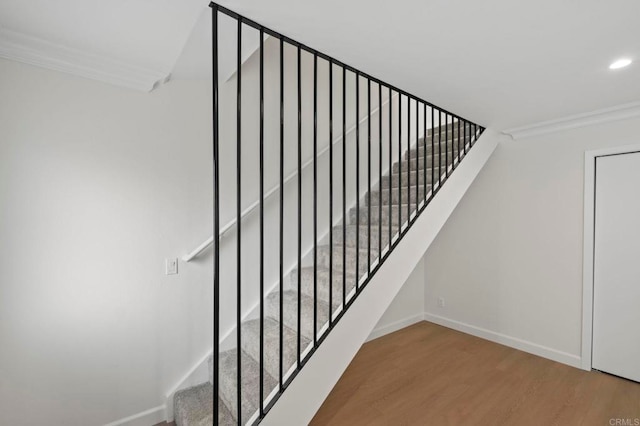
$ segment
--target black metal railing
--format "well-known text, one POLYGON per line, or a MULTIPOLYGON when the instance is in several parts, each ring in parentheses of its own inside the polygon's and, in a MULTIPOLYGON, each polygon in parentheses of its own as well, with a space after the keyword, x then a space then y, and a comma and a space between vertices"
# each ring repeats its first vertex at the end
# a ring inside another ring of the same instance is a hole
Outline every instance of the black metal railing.
POLYGON ((275 403, 402 239, 484 131, 482 127, 212 2, 213 54, 214 270, 214 326, 213 409, 214 419, 220 419, 222 408, 231 413, 236 424, 258 423, 275 403), (243 84, 245 61, 243 54, 243 33, 246 28, 257 32, 259 55, 253 57, 258 63, 258 114, 250 117, 243 113, 243 84), (235 251, 235 263, 221 262, 220 235, 221 199, 221 179, 225 189, 235 182, 235 251), (224 283, 224 291, 234 291, 235 348, 221 351, 222 324, 220 309, 223 276, 234 275, 234 284, 224 283), (255 264, 243 261, 245 232, 258 232, 258 283, 248 283, 244 277, 255 264), (243 187, 258 184, 259 220, 256 229, 243 214, 243 187), (220 42, 235 43, 235 79, 220 81, 220 42), (257 356, 243 358, 246 343, 244 322, 256 316, 259 323, 257 356), (258 143, 258 178, 247 183, 246 172, 252 168, 243 164, 243 146, 248 143, 258 143), (265 94, 265 60, 275 65, 279 87, 269 109, 265 94), (221 145, 234 148, 236 162, 233 175, 221 176, 221 145), (235 109, 234 140, 222 139, 220 113, 235 109), (277 265, 274 269, 275 285, 267 290, 269 262, 264 262, 268 250, 264 244, 277 244, 277 265), (265 197, 267 166, 272 166, 279 195, 274 208, 265 197), (265 240, 267 208, 276 212, 277 241, 265 240), (288 145, 296 148, 295 179, 286 179, 288 145), (319 152, 321 126, 328 132, 328 157, 326 168, 319 152), (310 294, 303 294, 304 260, 309 260, 312 275, 310 294), (233 89, 236 105, 220 104, 222 84, 233 89), (233 24, 235 40, 220 38, 221 18, 233 24), (320 118, 319 98, 326 87, 328 102, 326 124, 320 118), (257 287, 255 315, 243 303, 243 298, 257 287), (234 350, 235 368, 221 366, 221 353, 234 350), (266 338, 266 318, 277 323, 277 338, 266 338), (247 141, 243 130, 258 125, 257 141, 247 141), (270 143, 277 152, 275 167, 265 160, 270 143), (303 151, 312 148, 310 174, 303 165, 303 151), (285 300, 285 280, 289 275, 295 296, 285 300), (302 65, 303 54, 312 56, 311 76, 302 65), (222 394, 222 383, 235 383, 234 395, 222 394), (269 311, 265 306, 271 295, 277 299, 277 312, 269 311), (329 263, 321 266, 319 249, 327 249, 329 263), (288 74, 285 47, 295 54, 288 74), (329 68, 326 80, 319 79, 319 65, 329 68), (311 97, 312 112, 303 106, 303 95, 311 97), (304 316, 309 298, 312 304, 312 319, 304 316), (302 128, 310 123, 312 136, 309 142, 302 128), (295 220, 285 221, 287 208, 296 213, 295 220), (285 353, 293 348, 296 352, 292 360, 285 359, 285 353), (355 231, 353 247, 348 244, 349 230, 355 231), (306 190, 305 177, 311 176, 311 194, 306 190), (320 186, 327 185, 328 199, 321 196, 320 186), (272 138, 265 137, 267 127, 278 134, 272 138), (310 219, 304 201, 312 199, 310 219), (327 269, 328 279, 319 277, 323 267, 327 269), (220 274, 226 268, 235 269, 235 274, 220 274), (265 43, 273 47, 266 58, 265 43), (311 90, 304 83, 306 78, 312 79, 311 90), (311 232, 305 224, 305 220, 311 220, 311 232), (319 310, 326 302, 329 312, 319 310), (334 149, 334 143, 342 143, 341 149, 334 149), (327 301, 319 297, 327 291, 327 301), (253 390, 257 373, 257 391, 253 390), (295 113, 296 120, 286 120, 295 113), (257 368, 246 367, 253 362, 257 368))

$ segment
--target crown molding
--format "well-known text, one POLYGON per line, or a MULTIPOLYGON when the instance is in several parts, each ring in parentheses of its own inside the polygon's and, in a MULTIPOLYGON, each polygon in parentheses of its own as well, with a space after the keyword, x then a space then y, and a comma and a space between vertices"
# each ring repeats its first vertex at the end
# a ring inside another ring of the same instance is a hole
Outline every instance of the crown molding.
POLYGON ((551 133, 608 122, 626 119, 640 116, 640 102, 634 102, 617 106, 569 116, 563 118, 541 122, 525 126, 505 130, 503 133, 510 135, 514 140, 518 140, 534 136, 551 133))
POLYGON ((57 44, 35 37, 0 27, 0 58, 12 60, 103 82, 118 86, 145 92, 149 92, 160 84, 168 81, 169 73, 139 67, 106 57, 57 44))

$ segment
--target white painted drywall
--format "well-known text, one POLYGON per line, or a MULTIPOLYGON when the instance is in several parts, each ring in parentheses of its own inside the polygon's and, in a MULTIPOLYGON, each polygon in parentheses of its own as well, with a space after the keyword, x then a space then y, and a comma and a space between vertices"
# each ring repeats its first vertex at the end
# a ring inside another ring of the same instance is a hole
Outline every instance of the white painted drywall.
POLYGON ((373 339, 400 329, 422 320, 424 317, 424 294, 425 290, 424 279, 424 257, 417 264, 387 309, 378 322, 369 336, 368 341, 373 339))
POLYGON ((445 323, 498 340, 579 367, 581 354, 584 152, 588 150, 638 143, 637 131, 640 119, 635 118, 568 130, 501 144, 449 219, 425 257, 425 314, 445 323), (437 307, 437 297, 444 297, 447 305, 443 308, 437 307))
POLYGON ((183 255, 194 242, 212 232, 210 83, 174 82, 149 95, 0 59, 0 291, 0 425, 100 425, 164 404, 164 393, 212 347, 212 319, 211 260, 179 265, 179 275, 164 276, 164 259, 183 255))

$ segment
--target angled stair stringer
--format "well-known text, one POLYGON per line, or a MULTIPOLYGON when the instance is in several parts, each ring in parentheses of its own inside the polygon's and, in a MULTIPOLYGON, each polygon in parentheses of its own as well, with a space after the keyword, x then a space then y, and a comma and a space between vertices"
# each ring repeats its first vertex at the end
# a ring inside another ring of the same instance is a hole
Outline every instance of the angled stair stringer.
POLYGON ((288 424, 308 424, 388 307, 419 261, 423 256, 465 193, 491 156, 501 139, 506 137, 488 128, 476 143, 413 225, 393 252, 371 279, 357 299, 319 347, 260 424, 277 426, 288 424))

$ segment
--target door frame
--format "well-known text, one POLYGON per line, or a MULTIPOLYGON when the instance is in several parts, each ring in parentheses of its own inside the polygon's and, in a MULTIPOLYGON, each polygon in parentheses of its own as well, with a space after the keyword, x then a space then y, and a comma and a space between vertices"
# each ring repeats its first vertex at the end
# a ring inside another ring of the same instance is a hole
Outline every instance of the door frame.
POLYGON ((585 151, 584 174, 584 218, 583 257, 583 291, 581 369, 591 371, 592 369, 593 323, 593 305, 594 271, 595 231, 595 207, 596 159, 600 157, 640 152, 640 145, 636 144, 603 149, 585 151))

